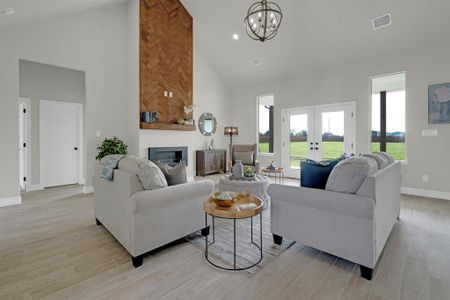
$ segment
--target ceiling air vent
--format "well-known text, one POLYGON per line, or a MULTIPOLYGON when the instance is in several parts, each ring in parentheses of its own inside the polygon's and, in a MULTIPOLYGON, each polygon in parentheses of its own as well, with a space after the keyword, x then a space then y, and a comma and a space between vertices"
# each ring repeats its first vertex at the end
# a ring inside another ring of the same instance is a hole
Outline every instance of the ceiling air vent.
POLYGON ((392 24, 391 14, 389 13, 373 18, 372 21, 372 25, 374 30, 377 30, 388 26, 392 24))
POLYGON ((255 57, 250 59, 250 63, 254 66, 260 66, 262 63, 259 57, 255 57))

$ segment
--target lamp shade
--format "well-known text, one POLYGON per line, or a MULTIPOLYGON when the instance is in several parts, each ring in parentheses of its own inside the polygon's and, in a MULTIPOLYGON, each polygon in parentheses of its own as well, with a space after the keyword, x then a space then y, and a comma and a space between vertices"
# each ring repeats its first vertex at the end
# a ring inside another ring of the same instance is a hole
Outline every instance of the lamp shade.
POLYGON ((225 127, 224 130, 224 135, 238 135, 238 127, 225 127))

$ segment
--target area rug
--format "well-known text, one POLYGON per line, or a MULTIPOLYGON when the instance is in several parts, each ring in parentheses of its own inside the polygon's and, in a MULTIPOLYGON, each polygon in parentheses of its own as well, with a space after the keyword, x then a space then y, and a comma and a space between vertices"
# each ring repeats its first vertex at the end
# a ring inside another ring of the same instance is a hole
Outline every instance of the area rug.
MULTIPOLYGON (((215 243, 209 246, 209 259, 219 265, 228 268, 232 268, 234 260, 233 251, 233 220, 225 219, 215 218, 215 243)), ((236 220, 236 263, 238 268, 249 266, 253 264, 259 260, 260 251, 255 245, 251 244, 250 218, 244 219, 236 220)), ((254 267, 243 271, 248 275, 252 276, 260 270, 268 263, 293 245, 294 242, 283 239, 282 245, 278 245, 274 244, 270 228, 270 210, 266 209, 263 213, 262 223, 263 257, 260 263, 254 267)), ((205 249, 205 239, 199 231, 185 238, 190 242, 204 251, 205 249)), ((260 245, 260 217, 258 216, 253 218, 253 236, 254 242, 260 245)), ((212 227, 208 239, 210 244, 212 241, 212 227)))

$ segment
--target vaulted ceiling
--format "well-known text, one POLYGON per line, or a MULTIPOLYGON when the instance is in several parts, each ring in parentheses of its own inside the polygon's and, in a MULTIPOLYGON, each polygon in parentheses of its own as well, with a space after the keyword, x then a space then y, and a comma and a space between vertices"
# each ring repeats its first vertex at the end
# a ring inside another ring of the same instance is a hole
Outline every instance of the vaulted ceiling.
POLYGON ((14 8, 15 12, 14 16, 0 16, 0 28, 11 26, 28 22, 43 19, 69 14, 85 10, 93 9, 99 7, 116 3, 124 3, 128 0, 0 0, 0 10, 7 8, 14 8))
MULTIPOLYGON (((409 49, 437 44, 449 43, 448 32, 450 25, 450 0, 274 0, 281 6, 284 16, 283 22, 278 34, 273 40, 263 43, 252 40, 246 36, 243 20, 248 8, 255 0, 181 0, 194 18, 195 34, 195 43, 205 54, 218 72, 230 86, 238 86, 267 81, 276 78, 282 78, 319 69, 338 66, 393 52, 409 51, 409 49), (375 31, 371 27, 370 19, 388 12, 392 14, 392 26, 375 31), (253 66, 249 60, 258 56, 263 63, 259 66, 253 66), (235 41, 232 37, 233 33, 239 33, 240 39, 235 41)), ((0 9, 14 6, 16 13, 11 17, 0 16, 0 28, 40 19, 63 15, 116 3, 126 2, 128 0, 0 0, 0 9)))
POLYGON ((323 68, 328 68, 363 60, 393 52, 406 51, 412 48, 449 42, 448 35, 450 24, 450 0, 273 0, 281 6, 284 18, 278 34, 273 40, 263 43, 247 38, 243 21, 248 8, 255 0, 181 0, 193 16, 195 21, 195 41, 224 79, 232 86, 245 85, 293 75, 323 68), (371 24, 371 19, 388 12, 392 14, 392 26, 374 31, 371 24), (249 60, 254 57, 259 57, 263 65, 253 66, 249 60), (236 41, 232 39, 232 33, 238 33, 241 38, 236 41))

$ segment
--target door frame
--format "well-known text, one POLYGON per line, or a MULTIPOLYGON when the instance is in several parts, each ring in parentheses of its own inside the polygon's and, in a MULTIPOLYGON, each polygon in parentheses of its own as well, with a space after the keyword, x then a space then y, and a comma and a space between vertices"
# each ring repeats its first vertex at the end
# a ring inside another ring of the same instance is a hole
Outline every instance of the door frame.
MULTIPOLYGON (((308 106, 284 109, 281 110, 282 133, 281 138, 281 162, 283 167, 289 166, 290 161, 289 148, 284 145, 285 140, 288 140, 288 132, 287 128, 288 124, 284 119, 287 114, 294 112, 300 111, 309 112, 313 112, 314 120, 308 119, 308 133, 311 132, 311 134, 308 134, 308 138, 307 142, 310 143, 310 137, 318 135, 321 136, 321 124, 318 123, 322 120, 318 120, 316 117, 316 112, 320 112, 332 111, 338 107, 349 106, 352 114, 351 120, 348 120, 350 128, 353 128, 350 134, 352 141, 348 141, 353 144, 353 152, 355 152, 356 146, 356 102, 352 101, 346 101, 348 102, 343 102, 327 104, 313 105, 308 106)), ((285 168, 286 177, 290 177, 290 171, 285 168)), ((308 158, 312 159, 316 159, 316 157, 312 156, 308 150, 308 158)), ((319 152, 322 153, 322 148, 319 152)), ((344 123, 346 120, 344 118, 344 123)))
MULTIPOLYGON (((77 108, 78 116, 78 159, 77 176, 78 184, 84 184, 83 173, 83 159, 84 155, 83 136, 83 104, 74 102, 62 101, 43 99, 39 99, 39 135, 41 138, 42 125, 41 110, 42 108, 41 103, 44 102, 56 103, 64 105, 73 106, 77 108)), ((43 145, 39 137, 39 160, 40 182, 40 186, 46 187, 46 183, 44 180, 44 164, 43 145)))
MULTIPOLYGON (((31 99, 24 97, 19 97, 18 104, 19 114, 24 113, 20 111, 20 105, 24 105, 26 112, 24 115, 24 140, 26 144, 26 148, 19 144, 19 147, 22 147, 24 152, 25 152, 23 164, 24 164, 26 181, 24 181, 25 192, 29 191, 31 186, 31 153, 30 149, 31 143, 31 99)), ((19 169, 20 167, 20 161, 21 157, 19 157, 19 169)), ((18 121, 20 122, 20 116, 18 121)), ((19 182, 22 180, 19 178, 19 182)), ((20 129, 20 124, 19 125, 19 131, 20 129)), ((19 142, 20 144, 20 139, 19 142)), ((20 156, 20 151, 19 154, 20 156)))

